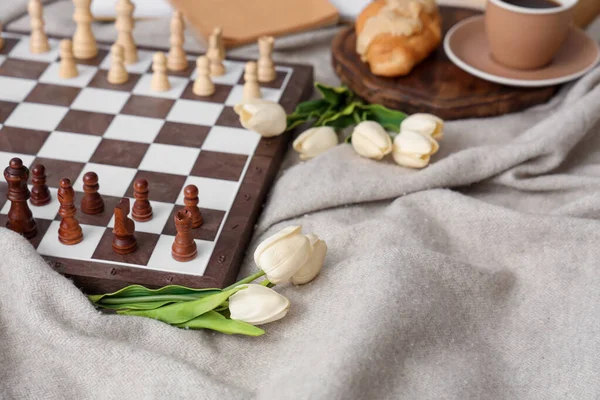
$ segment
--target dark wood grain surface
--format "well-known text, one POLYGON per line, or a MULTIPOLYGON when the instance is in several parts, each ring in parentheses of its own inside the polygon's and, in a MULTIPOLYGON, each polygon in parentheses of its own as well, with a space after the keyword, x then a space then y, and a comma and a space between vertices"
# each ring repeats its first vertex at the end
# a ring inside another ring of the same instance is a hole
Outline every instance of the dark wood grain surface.
MULTIPOLYGON (((362 98, 371 103, 381 104, 407 113, 428 112, 449 120, 462 118, 491 116, 514 112, 548 101, 558 91, 556 86, 540 88, 515 88, 486 81, 469 74, 454 65, 445 54, 442 44, 407 76, 395 78, 378 77, 372 74, 367 65, 361 61, 355 50, 356 37, 353 25, 340 32, 334 40, 332 47, 332 64, 341 81, 362 98)), ((480 13, 473 10, 451 7, 440 7, 444 35, 456 22, 480 13)))

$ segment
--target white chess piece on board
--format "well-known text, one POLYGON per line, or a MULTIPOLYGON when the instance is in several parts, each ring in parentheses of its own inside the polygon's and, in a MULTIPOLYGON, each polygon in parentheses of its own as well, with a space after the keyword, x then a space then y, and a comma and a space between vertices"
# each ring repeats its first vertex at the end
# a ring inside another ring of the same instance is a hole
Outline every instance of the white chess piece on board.
POLYGON ((264 36, 259 38, 258 42, 259 52, 260 56, 258 62, 258 80, 261 82, 270 82, 276 79, 276 73, 272 59, 272 54, 274 43, 274 38, 271 36, 264 36))
POLYGON ((133 36, 132 32, 135 26, 135 22, 133 16, 135 9, 135 5, 129 0, 118 0, 116 7, 116 18, 115 27, 118 33, 118 35, 116 43, 123 47, 124 53, 124 60, 125 64, 135 64, 138 60, 137 48, 133 36))
POLYGON ((214 34, 209 37, 209 44, 208 49, 206 55, 210 61, 210 76, 221 76, 225 74, 225 68, 221 58, 220 53, 217 43, 218 39, 214 34))
POLYGON ((72 41, 68 39, 65 39, 60 41, 60 56, 59 77, 65 79, 70 79, 79 76, 73 53, 72 45, 72 41))
POLYGON ((153 70, 153 74, 151 82, 151 89, 158 92, 161 92, 170 90, 171 86, 168 79, 167 72, 167 60, 165 55, 161 52, 156 52, 153 57, 153 62, 152 66, 153 70))
POLYGON ((245 82, 243 88, 243 100, 245 101, 253 99, 257 99, 261 98, 260 87, 258 83, 257 70, 257 66, 256 62, 251 61, 246 63, 244 77, 245 82))
POLYGON ((214 27, 212 35, 216 36, 216 47, 218 48, 219 52, 220 60, 222 61, 225 59, 226 53, 223 37, 222 27, 214 27))
POLYGON ((28 11, 31 25, 30 48, 31 53, 38 54, 48 52, 50 49, 47 36, 44 30, 45 24, 43 18, 43 6, 40 0, 30 0, 28 4, 28 11))
POLYGON ((75 33, 73 37, 73 52, 75 57, 79 59, 90 59, 95 57, 98 53, 96 41, 91 28, 93 17, 90 10, 91 0, 73 0, 75 11, 73 15, 73 19, 77 25, 75 33))
POLYGON ((167 66, 169 70, 176 71, 180 71, 184 70, 188 67, 188 63, 185 52, 183 48, 184 40, 184 33, 185 27, 183 18, 183 14, 179 11, 174 11, 172 15, 170 27, 170 48, 167 59, 167 66))
POLYGON ((193 93, 199 96, 210 96, 215 93, 215 88, 213 83, 210 77, 210 62, 206 56, 199 56, 196 61, 196 72, 197 76, 194 83, 193 88, 193 93))
POLYGON ((124 48, 119 44, 114 44, 111 48, 111 59, 110 68, 108 72, 108 78, 109 83, 114 84, 121 84, 126 83, 129 77, 128 73, 125 67, 124 54, 124 48))

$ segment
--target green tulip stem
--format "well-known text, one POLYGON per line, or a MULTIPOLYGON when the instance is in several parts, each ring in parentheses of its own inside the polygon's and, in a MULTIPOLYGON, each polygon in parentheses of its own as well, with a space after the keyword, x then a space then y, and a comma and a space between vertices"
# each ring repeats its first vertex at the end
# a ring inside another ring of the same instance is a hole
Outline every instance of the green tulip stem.
POLYGON ((223 291, 226 291, 240 285, 252 282, 260 277, 265 275, 265 273, 263 270, 259 270, 258 272, 243 279, 223 289, 223 291))

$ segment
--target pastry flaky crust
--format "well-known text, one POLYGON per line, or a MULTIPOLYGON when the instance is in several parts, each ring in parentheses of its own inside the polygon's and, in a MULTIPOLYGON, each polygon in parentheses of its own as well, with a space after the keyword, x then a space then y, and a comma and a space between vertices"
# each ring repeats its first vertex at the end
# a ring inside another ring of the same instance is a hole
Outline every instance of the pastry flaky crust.
MULTIPOLYGON (((370 42, 362 57, 369 65, 371 72, 376 75, 390 77, 407 75, 416 65, 427 57, 441 43, 441 18, 437 6, 428 11, 416 0, 410 6, 412 12, 417 14, 421 22, 421 28, 409 35, 396 35, 385 32, 376 35, 370 42)), ((377 16, 382 8, 387 5, 388 0, 376 0, 363 9, 356 21, 356 33, 358 38, 364 28, 367 21, 372 17, 377 16)))

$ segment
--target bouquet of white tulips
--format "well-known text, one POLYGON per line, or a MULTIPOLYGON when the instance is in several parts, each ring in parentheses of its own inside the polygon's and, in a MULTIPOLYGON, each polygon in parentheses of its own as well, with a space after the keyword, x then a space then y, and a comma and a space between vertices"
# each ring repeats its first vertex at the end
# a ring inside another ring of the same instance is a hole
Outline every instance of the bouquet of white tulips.
POLYGON ((303 235, 301 226, 290 226, 261 242, 254 253, 254 261, 261 270, 224 289, 196 289, 175 285, 171 285, 158 289, 149 289, 140 285, 132 285, 110 294, 94 295, 87 296, 96 307, 115 310, 118 314, 140 316, 156 319, 180 328, 193 329, 209 329, 223 333, 261 336, 265 331, 257 326, 281 319, 286 315, 290 307, 290 300, 272 289, 274 285, 291 282, 297 286, 312 281, 319 273, 323 265, 327 251, 326 243, 313 234, 303 235), (267 277, 258 283, 252 283, 264 276, 267 277))
POLYGON ((353 131, 346 139, 360 156, 377 160, 381 160, 390 153, 397 164, 411 168, 422 168, 429 165, 430 157, 440 149, 438 142, 443 136, 444 121, 431 114, 418 113, 408 116, 403 112, 391 110, 379 104, 365 104, 348 89, 344 87, 333 88, 317 83, 316 86, 324 98, 301 103, 292 114, 288 116, 287 130, 309 121, 312 127, 300 134, 293 143, 293 147, 300 155, 300 160, 308 160, 338 145, 338 134, 335 129, 341 130, 354 125, 353 131))

